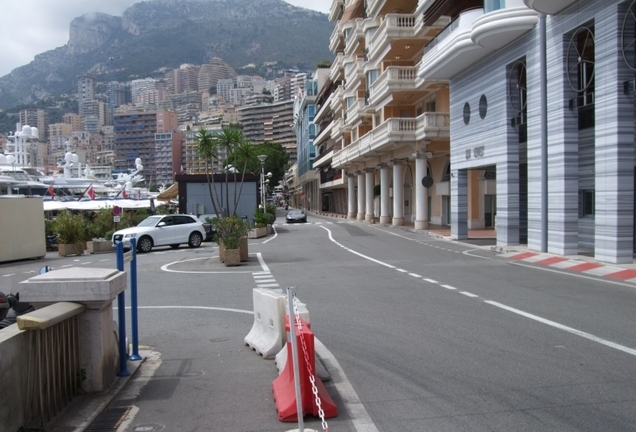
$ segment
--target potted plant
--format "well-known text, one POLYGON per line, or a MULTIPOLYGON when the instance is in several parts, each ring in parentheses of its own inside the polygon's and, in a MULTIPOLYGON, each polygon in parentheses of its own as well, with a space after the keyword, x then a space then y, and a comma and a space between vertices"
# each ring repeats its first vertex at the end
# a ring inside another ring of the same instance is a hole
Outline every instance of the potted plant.
POLYGON ((84 250, 82 241, 86 233, 83 216, 79 215, 74 215, 68 211, 62 211, 56 219, 54 225, 54 231, 58 237, 58 252, 60 256, 78 255, 82 255, 84 250))
POLYGON ((244 220, 234 215, 229 217, 220 219, 216 223, 217 237, 217 241, 219 245, 220 254, 223 247, 223 255, 220 259, 228 266, 233 266, 240 265, 241 260, 241 256, 239 248, 242 241, 241 239, 246 236, 249 226, 244 220))
POLYGON ((267 215, 261 208, 257 208, 254 213, 254 228, 249 231, 248 236, 250 238, 257 238, 264 237, 267 233, 267 225, 268 219, 267 215))

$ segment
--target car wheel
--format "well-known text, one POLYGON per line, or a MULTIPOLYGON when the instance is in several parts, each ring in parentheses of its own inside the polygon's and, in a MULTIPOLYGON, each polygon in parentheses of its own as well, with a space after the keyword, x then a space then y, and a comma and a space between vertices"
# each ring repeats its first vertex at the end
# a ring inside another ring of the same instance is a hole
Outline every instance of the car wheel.
POLYGON ((145 237, 140 238, 138 242, 137 248, 140 253, 145 253, 150 252, 153 246, 153 242, 151 238, 147 236, 143 236, 145 237))
POLYGON ((188 245, 191 248, 195 248, 200 246, 202 242, 202 237, 200 233, 198 232, 192 232, 189 238, 188 245))
POLYGON ((169 246, 173 249, 175 249, 179 248, 180 245, 178 244, 172 244, 169 246))

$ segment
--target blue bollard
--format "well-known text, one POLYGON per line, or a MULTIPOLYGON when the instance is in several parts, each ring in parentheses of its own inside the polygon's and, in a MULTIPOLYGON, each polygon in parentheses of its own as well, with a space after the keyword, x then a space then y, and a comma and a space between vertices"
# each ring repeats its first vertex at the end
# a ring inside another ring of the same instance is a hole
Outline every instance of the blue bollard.
POLYGON ((132 345, 132 354, 129 359, 132 361, 138 361, 142 359, 139 354, 138 331, 138 313, 137 290, 137 269, 136 246, 136 238, 131 238, 131 250, 133 254, 133 259, 130 266, 131 276, 131 288, 130 292, 131 298, 131 313, 132 345))
MULTIPOLYGON (((119 332, 119 344, 120 364, 120 368, 117 374, 119 376, 129 376, 130 372, 127 368, 126 343, 125 309, 125 291, 118 294, 118 310, 119 332)), ((117 257, 117 269, 123 272, 124 270, 123 242, 121 242, 116 245, 117 257)))

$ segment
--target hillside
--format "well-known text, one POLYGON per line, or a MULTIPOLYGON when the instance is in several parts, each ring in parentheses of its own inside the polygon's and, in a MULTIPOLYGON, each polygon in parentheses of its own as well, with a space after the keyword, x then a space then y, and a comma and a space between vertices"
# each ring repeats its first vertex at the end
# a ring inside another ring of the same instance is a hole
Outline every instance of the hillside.
POLYGON ((113 57, 113 79, 123 81, 151 76, 162 76, 162 70, 176 68, 183 63, 204 64, 216 55, 238 70, 246 64, 273 61, 302 69, 313 69, 317 62, 334 58, 327 48, 333 27, 325 14, 293 6, 281 0, 153 0, 134 4, 119 17, 102 14, 90 14, 74 19, 70 26, 70 40, 65 46, 37 55, 32 63, 16 69, 0 79, 0 108, 9 108, 22 104, 30 104, 46 98, 76 91, 78 74, 87 73, 97 74, 99 82, 109 80, 109 57, 113 57))

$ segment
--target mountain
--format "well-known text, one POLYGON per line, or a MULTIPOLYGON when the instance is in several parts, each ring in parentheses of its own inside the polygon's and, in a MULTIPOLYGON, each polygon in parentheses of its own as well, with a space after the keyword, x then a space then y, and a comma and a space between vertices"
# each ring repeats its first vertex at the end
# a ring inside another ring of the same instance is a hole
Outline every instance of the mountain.
POLYGON ((246 65, 272 61, 302 69, 313 69, 317 62, 334 58, 328 47, 333 27, 325 14, 293 6, 281 0, 155 0, 136 3, 126 10, 121 17, 99 13, 87 14, 74 19, 70 25, 69 40, 66 45, 38 55, 27 65, 17 68, 0 79, 0 108, 10 108, 20 104, 28 104, 63 94, 76 92, 78 75, 88 73, 96 75, 99 81, 115 80, 122 81, 154 76, 163 76, 166 69, 178 68, 182 63, 205 64, 213 57, 220 57, 237 70, 246 65))

